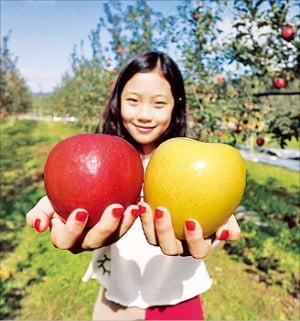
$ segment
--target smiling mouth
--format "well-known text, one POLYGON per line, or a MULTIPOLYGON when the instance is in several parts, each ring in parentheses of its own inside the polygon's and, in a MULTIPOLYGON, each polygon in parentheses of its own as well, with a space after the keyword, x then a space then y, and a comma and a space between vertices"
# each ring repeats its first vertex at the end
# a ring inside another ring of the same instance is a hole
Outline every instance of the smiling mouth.
POLYGON ((156 126, 146 126, 138 125, 134 125, 137 129, 139 131, 145 133, 151 132, 155 127, 156 126))

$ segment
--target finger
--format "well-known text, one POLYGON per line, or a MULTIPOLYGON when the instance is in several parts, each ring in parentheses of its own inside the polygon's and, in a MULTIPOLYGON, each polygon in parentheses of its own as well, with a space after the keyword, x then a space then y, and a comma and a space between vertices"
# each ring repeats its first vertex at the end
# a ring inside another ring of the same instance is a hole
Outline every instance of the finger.
POLYGON ((204 239, 202 230, 200 225, 196 220, 190 219, 185 221, 185 234, 186 240, 190 254, 191 255, 195 258, 200 259, 205 258, 209 252, 211 248, 212 243, 211 239, 204 239))
POLYGON ((150 205, 144 202, 141 202, 138 204, 139 208, 139 215, 141 220, 144 233, 146 238, 149 243, 153 245, 157 245, 158 241, 156 235, 154 221, 153 213, 151 208, 150 205))
POLYGON ((50 222, 51 219, 55 212, 52 206, 50 201, 47 196, 43 196, 38 202, 26 215, 26 223, 30 226, 36 229, 37 232, 43 232, 47 230, 49 226, 50 222))
POLYGON ((139 207, 136 205, 132 205, 127 208, 126 209, 124 213, 123 218, 120 223, 119 230, 119 237, 120 237, 125 234, 132 225, 137 217, 139 216, 139 207))
POLYGON ((58 215, 54 215, 51 221, 51 240, 53 244, 58 248, 63 249, 70 249, 76 242, 82 233, 86 225, 88 218, 88 212, 83 209, 77 209, 71 213, 66 222, 63 221, 58 215))
POLYGON ((216 233, 216 236, 218 240, 223 240, 234 241, 240 239, 241 234, 241 230, 234 215, 231 215, 227 222, 222 226, 220 227, 216 233))
POLYGON ((160 207, 155 209, 154 216, 154 221, 156 233, 159 242, 159 246, 161 247, 163 253, 167 255, 178 255, 183 253, 183 248, 181 242, 176 238, 172 223, 171 216, 169 212, 164 208, 160 207))
POLYGON ((112 204, 106 208, 98 223, 91 228, 86 235, 82 245, 83 249, 95 249, 100 247, 104 245, 106 240, 118 229, 121 220, 123 219, 124 209, 121 204, 112 204))

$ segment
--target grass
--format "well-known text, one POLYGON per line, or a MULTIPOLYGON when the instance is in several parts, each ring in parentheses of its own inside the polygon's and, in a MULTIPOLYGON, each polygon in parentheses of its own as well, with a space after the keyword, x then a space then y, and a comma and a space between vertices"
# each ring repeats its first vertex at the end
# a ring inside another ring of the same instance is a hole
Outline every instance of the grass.
MULTIPOLYGON (((54 248, 49 241, 49 233, 39 234, 27 226, 18 232, 19 244, 1 263, 0 278, 5 281, 10 292, 13 296, 14 302, 18 301, 19 305, 13 303, 11 309, 12 319, 31 320, 91 320, 93 305, 99 290, 99 284, 94 279, 86 283, 81 282, 81 278, 86 270, 92 254, 88 252, 75 255, 54 248)), ((261 282, 257 274, 249 272, 248 266, 242 262, 233 261, 223 250, 211 252, 206 261, 210 273, 214 281, 213 287, 201 296, 207 320, 299 320, 299 303, 290 295, 279 286, 275 284, 271 286, 261 282)), ((29 161, 34 162, 37 157, 40 169, 50 148, 59 140, 80 132, 81 131, 69 124, 49 122, 40 122, 32 133, 31 138, 45 137, 30 149, 32 156, 29 161)), ((284 187, 291 191, 296 191, 299 186, 299 173, 274 166, 246 161, 249 176, 259 183, 266 184, 270 176, 276 178, 276 184, 284 187)), ((295 260, 291 260, 287 254, 286 268, 295 269, 295 260)))
POLYGON ((92 308, 98 292, 99 286, 96 281, 87 283, 81 282, 81 279, 90 260, 91 256, 91 252, 87 252, 76 255, 74 255, 67 251, 62 251, 55 248, 50 244, 48 231, 44 234, 40 235, 36 233, 30 228, 26 226, 19 237, 23 240, 27 242, 21 242, 15 252, 4 264, 10 267, 14 267, 10 272, 17 282, 14 282, 22 292, 23 297, 22 302, 22 308, 19 312, 18 319, 25 320, 86 320, 91 319, 92 308), (25 267, 20 266, 21 261, 25 267))
MULTIPOLYGON (((45 304, 40 303, 46 297, 39 292, 37 296, 28 296, 27 288, 33 287, 32 293, 36 293, 34 289, 37 284, 43 281, 48 272, 43 265, 48 264, 48 259, 44 259, 45 253, 44 249, 50 246, 49 237, 44 237, 45 247, 41 242, 42 238, 33 234, 31 229, 21 228, 25 223, 24 214, 38 199, 44 192, 42 177, 44 163, 51 148, 59 141, 80 131, 76 127, 60 123, 48 122, 18 121, 14 119, 9 119, 1 124, 3 142, 1 151, 5 153, 2 164, 4 171, 2 176, 5 181, 1 189, 1 197, 5 197, 5 201, 12 205, 4 204, 1 213, 1 255, 0 278, 1 295, 6 296, 0 299, 1 315, 5 315, 10 309, 10 315, 15 316, 19 311, 19 301, 33 298, 33 304, 44 308, 45 304), (27 182, 30 177, 32 183, 27 182), (40 258, 41 263, 35 258, 40 258), (18 244, 17 249, 13 248, 18 244)), ((52 292, 57 290, 58 286, 49 286, 48 294, 52 293, 53 297, 57 296, 52 292)), ((57 256, 52 253, 49 262, 54 262, 57 256)), ((71 257, 70 253, 68 258, 59 261, 63 262, 69 262, 71 257)), ((31 315, 31 319, 35 319, 37 311, 31 315)), ((54 314, 48 319, 55 319, 54 314)), ((30 303, 27 310, 31 311, 30 303)), ((41 315, 40 319, 45 319, 41 315)))
POLYGON ((259 282, 258 278, 255 274, 247 273, 247 267, 244 263, 232 261, 228 256, 225 251, 219 251, 210 254, 206 260, 210 274, 214 280, 214 284, 212 288, 201 296, 203 302, 206 319, 211 320, 299 320, 299 308, 298 301, 281 290, 280 286, 269 286, 264 283, 259 282))
MULTIPOLYGON (((299 150, 300 146, 299 144, 299 140, 298 140, 294 137, 289 141, 287 141, 287 145, 286 148, 294 149, 299 150)), ((278 143, 274 143, 270 146, 273 147, 280 148, 280 145, 278 143)))
POLYGON ((32 135, 34 137, 38 137, 43 136, 51 138, 51 141, 56 142, 73 135, 77 134, 81 132, 77 127, 70 125, 72 124, 67 124, 63 122, 44 121, 40 121, 42 122, 39 122, 39 126, 36 127, 32 135))
POLYGON ((247 171, 255 180, 258 184, 266 184, 269 178, 271 177, 275 179, 278 186, 281 186, 293 191, 299 191, 299 173, 295 171, 287 169, 283 170, 283 169, 277 166, 267 165, 260 163, 250 161, 246 161, 247 171))

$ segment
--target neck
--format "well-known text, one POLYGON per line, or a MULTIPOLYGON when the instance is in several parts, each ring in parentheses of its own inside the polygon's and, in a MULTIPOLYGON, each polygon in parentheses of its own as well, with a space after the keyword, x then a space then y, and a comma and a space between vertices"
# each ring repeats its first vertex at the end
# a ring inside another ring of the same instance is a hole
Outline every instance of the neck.
POLYGON ((141 148, 141 154, 146 156, 151 155, 154 151, 156 149, 157 145, 153 143, 153 144, 142 145, 141 148))

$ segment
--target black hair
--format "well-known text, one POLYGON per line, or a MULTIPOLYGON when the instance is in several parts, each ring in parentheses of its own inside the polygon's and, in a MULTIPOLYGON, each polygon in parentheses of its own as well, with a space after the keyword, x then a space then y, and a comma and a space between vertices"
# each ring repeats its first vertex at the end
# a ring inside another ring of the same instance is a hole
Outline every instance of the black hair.
MULTIPOLYGON (((143 72, 149 72, 158 67, 170 85, 172 94, 174 99, 174 106, 169 127, 161 137, 158 143, 160 143, 170 138, 182 136, 186 136, 186 99, 183 79, 180 71, 177 65, 170 57, 163 53, 150 51, 135 54, 124 66, 120 72, 109 101, 104 112, 103 117, 102 133, 119 136, 124 138, 138 149, 140 149, 139 145, 128 133, 123 124, 121 116, 121 94, 126 84, 136 73, 143 72)), ((99 125, 97 131, 99 133, 99 125)))

